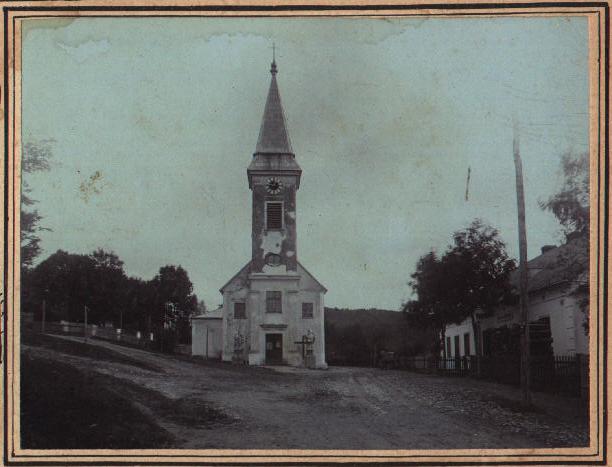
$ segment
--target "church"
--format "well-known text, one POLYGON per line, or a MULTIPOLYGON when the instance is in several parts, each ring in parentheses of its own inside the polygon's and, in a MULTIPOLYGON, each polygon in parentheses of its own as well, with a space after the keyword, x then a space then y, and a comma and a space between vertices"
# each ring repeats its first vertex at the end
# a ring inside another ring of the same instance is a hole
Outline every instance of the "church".
MULTIPOLYGON (((274 58, 271 65, 271 80, 256 149, 247 171, 248 184, 252 194, 252 257, 220 290, 223 297, 223 307, 217 311, 216 322, 220 324, 220 353, 223 361, 231 361, 253 365, 287 365, 326 369, 324 327, 324 295, 327 289, 298 261, 297 246, 297 211, 296 198, 302 172, 293 151, 287 129, 276 77, 278 70, 274 58)), ((196 325, 193 338, 201 338, 201 332, 196 332, 196 325)))

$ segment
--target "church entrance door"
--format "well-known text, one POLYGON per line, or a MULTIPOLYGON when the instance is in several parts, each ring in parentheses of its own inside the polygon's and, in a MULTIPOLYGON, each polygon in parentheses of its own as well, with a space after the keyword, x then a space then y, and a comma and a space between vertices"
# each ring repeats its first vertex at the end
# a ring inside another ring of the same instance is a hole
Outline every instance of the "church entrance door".
POLYGON ((282 334, 266 334, 266 355, 265 353, 266 364, 272 365, 281 364, 283 363, 282 340, 282 334))

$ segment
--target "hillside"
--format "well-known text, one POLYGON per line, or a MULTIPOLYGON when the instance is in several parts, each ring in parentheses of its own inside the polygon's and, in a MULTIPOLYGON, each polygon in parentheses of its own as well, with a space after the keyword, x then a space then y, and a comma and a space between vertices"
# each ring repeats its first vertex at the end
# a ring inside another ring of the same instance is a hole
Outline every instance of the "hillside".
POLYGON ((403 355, 411 355, 424 353, 430 348, 432 340, 431 334, 423 330, 410 327, 403 313, 391 310, 369 309, 349 309, 325 308, 326 354, 328 363, 339 365, 372 365, 375 360, 375 355, 381 350, 393 351, 403 355))

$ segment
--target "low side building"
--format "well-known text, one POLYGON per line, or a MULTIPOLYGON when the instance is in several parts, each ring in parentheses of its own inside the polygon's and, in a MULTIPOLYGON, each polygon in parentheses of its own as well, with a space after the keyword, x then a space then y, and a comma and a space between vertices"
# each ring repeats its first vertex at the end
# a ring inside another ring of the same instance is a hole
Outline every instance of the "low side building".
POLYGON ((221 359, 223 344, 222 324, 223 316, 223 308, 192 317, 192 355, 212 359, 221 359))

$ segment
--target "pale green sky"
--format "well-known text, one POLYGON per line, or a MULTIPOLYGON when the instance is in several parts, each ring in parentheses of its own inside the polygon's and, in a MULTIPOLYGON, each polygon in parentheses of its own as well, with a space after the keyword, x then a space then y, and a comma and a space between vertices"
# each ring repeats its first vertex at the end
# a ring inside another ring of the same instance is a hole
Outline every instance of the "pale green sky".
POLYGON ((278 80, 293 148, 304 173, 298 196, 298 258, 329 290, 325 302, 331 306, 398 308, 411 292, 406 284, 418 258, 432 247, 441 252, 451 240, 451 233, 479 217, 499 228, 512 256, 517 257, 516 209, 511 120, 516 114, 522 127, 521 145, 525 175, 529 254, 534 257, 542 245, 561 241, 557 221, 538 207, 538 201, 553 193, 560 183, 559 164, 562 153, 588 149, 587 23, 585 18, 499 18, 472 19, 190 18, 81 18, 73 21, 31 20, 23 30, 23 137, 26 142, 53 138, 54 162, 52 171, 27 176, 48 232, 42 232, 43 258, 58 249, 84 253, 99 247, 115 251, 125 262, 126 273, 149 279, 165 264, 181 264, 189 273, 199 297, 212 306, 222 302, 217 289, 250 259, 251 206, 246 171, 256 143, 268 87, 272 41, 277 43, 278 80), (98 171, 99 176, 87 196, 78 188, 98 171), (469 202, 464 199, 467 166, 472 170, 469 202))

